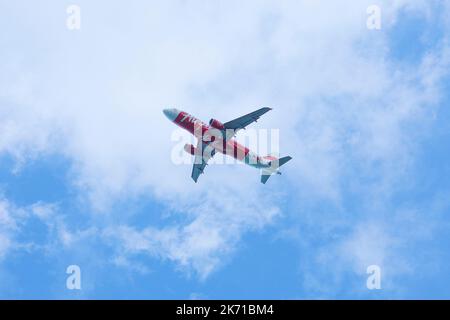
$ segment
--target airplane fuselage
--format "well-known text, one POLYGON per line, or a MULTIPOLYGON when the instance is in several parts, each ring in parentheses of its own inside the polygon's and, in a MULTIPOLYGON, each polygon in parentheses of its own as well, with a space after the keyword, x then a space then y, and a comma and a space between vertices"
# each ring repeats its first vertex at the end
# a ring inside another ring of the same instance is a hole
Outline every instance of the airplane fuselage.
POLYGON ((246 164, 256 168, 266 168, 270 167, 270 163, 271 157, 262 157, 258 155, 239 143, 233 138, 226 138, 224 131, 209 125, 191 115, 186 112, 175 109, 171 109, 165 112, 166 116, 177 125, 191 133, 197 138, 208 144, 218 152, 232 157, 246 164))

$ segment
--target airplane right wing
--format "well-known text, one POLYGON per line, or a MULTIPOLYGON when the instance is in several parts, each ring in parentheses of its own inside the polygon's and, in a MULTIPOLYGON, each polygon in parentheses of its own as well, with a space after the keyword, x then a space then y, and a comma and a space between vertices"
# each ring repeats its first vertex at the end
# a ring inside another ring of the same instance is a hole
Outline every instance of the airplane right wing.
POLYGON ((231 129, 235 131, 236 132, 239 130, 243 129, 250 124, 257 121, 262 115, 273 109, 266 107, 260 109, 243 116, 228 122, 224 123, 224 128, 227 129, 231 129))
POLYGON ((197 148, 197 150, 201 150, 203 152, 197 152, 194 159, 194 163, 191 176, 196 183, 200 175, 204 173, 204 170, 207 165, 207 162, 214 156, 216 151, 211 145, 206 143, 201 140, 203 139, 198 139, 197 148))

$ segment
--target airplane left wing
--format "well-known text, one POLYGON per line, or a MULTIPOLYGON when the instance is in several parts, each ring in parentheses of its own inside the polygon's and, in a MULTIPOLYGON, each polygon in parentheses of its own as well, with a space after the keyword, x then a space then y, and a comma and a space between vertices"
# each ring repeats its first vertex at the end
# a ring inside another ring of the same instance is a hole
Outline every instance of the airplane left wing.
POLYGON ((198 139, 197 148, 197 150, 202 150, 202 154, 196 153, 194 160, 194 163, 191 176, 196 183, 200 175, 204 173, 204 170, 207 165, 207 162, 214 156, 216 151, 211 145, 204 142, 200 139, 198 139))
POLYGON ((224 123, 224 128, 227 129, 232 129, 235 133, 239 130, 243 129, 250 124, 257 121, 262 115, 273 109, 266 107, 260 109, 243 116, 228 122, 224 123))

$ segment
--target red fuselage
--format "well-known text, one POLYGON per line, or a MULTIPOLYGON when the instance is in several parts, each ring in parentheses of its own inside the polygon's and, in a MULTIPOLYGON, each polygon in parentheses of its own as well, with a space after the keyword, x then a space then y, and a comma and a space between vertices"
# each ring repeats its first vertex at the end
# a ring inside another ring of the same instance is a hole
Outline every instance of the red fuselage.
POLYGON ((226 139, 224 136, 224 130, 208 125, 189 114, 183 111, 180 111, 176 109, 166 109, 164 112, 168 118, 180 127, 186 130, 192 134, 197 138, 209 144, 217 151, 233 157, 238 160, 257 168, 263 168, 269 166, 269 161, 257 155, 244 146, 238 143, 235 139, 231 138, 226 139))

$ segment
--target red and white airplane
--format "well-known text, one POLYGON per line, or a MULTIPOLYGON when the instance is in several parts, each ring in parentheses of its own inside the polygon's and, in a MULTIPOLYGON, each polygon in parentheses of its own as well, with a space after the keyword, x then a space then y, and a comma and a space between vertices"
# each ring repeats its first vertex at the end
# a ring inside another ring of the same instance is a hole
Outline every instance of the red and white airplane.
POLYGON ((224 123, 214 119, 210 119, 209 126, 186 112, 175 109, 164 109, 163 112, 167 118, 182 128, 188 131, 198 139, 197 148, 190 144, 184 146, 185 151, 195 156, 191 177, 196 182, 204 170, 208 162, 214 155, 217 151, 230 156, 251 166, 256 168, 261 169, 261 181, 264 185, 272 174, 281 174, 279 168, 293 158, 289 156, 278 159, 272 156, 260 156, 254 153, 244 146, 238 143, 234 138, 236 132, 255 122, 264 114, 273 109, 265 107, 253 112, 228 122, 224 123))

